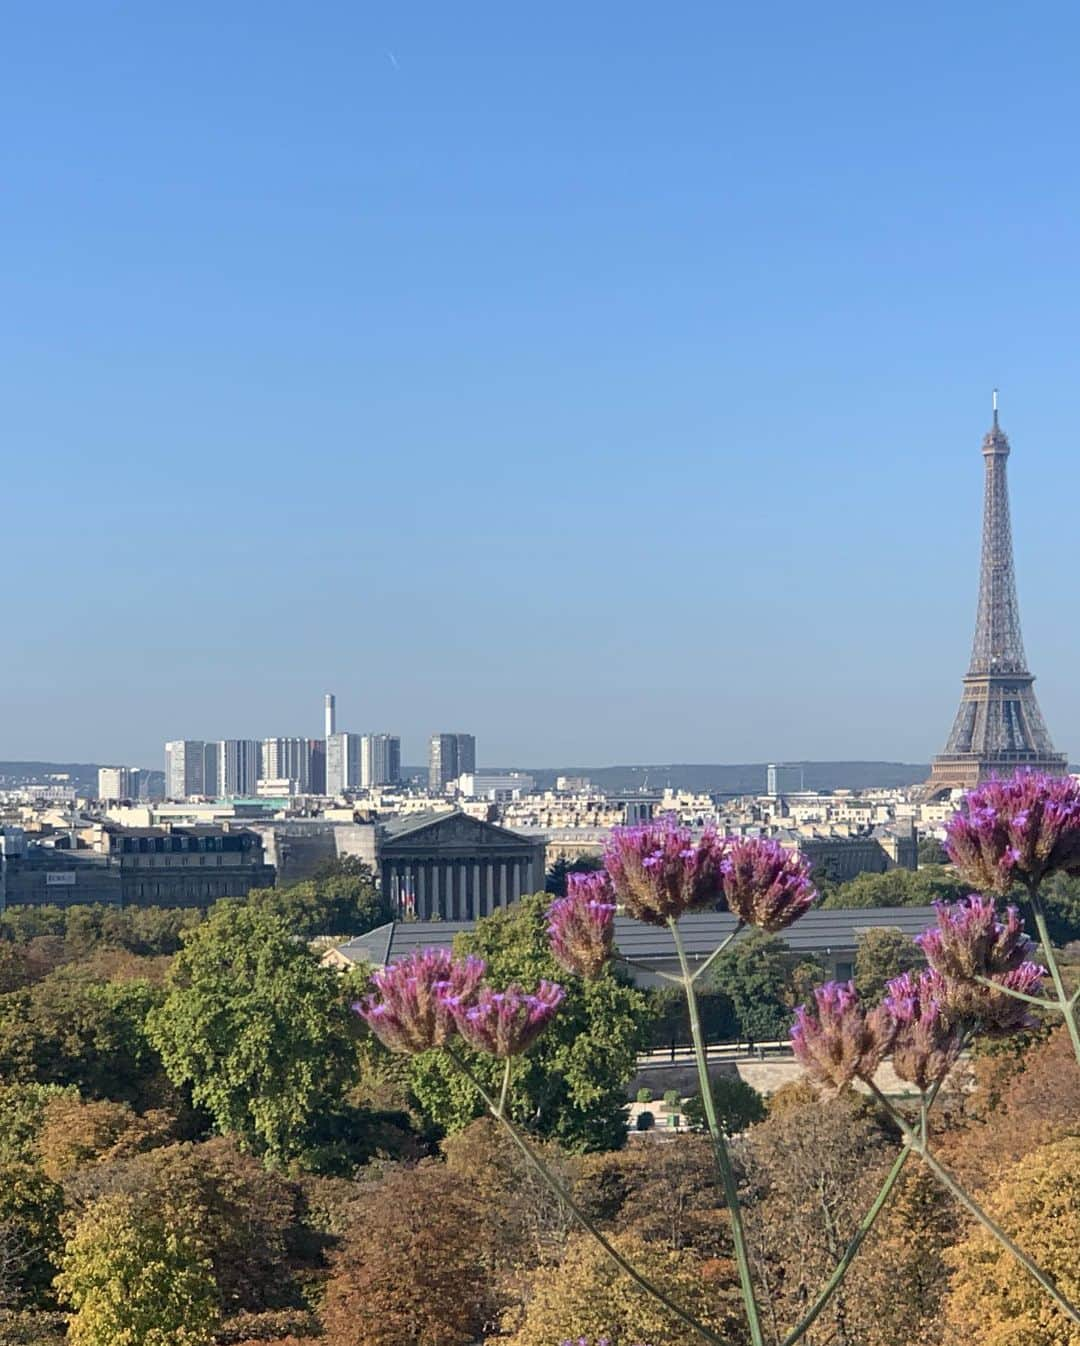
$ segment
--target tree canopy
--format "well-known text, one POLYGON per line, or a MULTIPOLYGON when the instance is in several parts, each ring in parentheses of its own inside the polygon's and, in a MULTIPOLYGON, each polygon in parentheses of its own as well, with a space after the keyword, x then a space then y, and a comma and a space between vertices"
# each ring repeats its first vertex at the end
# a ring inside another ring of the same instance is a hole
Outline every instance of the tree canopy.
MULTIPOLYGON (((513 1061, 510 1106, 513 1116, 539 1134, 554 1138, 572 1149, 618 1148, 625 1140, 625 1085, 634 1073, 637 1057, 648 1043, 651 1013, 649 996, 620 979, 610 968, 593 981, 565 975, 550 955, 547 932, 548 896, 538 893, 479 921, 474 931, 460 934, 455 941, 456 952, 480 954, 487 960, 489 979, 499 986, 515 981, 532 990, 543 977, 565 984, 568 993, 556 1017, 531 1052, 513 1061)), ((411 1075, 412 1087, 423 1110, 439 1126, 448 1131, 458 1130, 483 1111, 483 1105, 472 1086, 440 1052, 414 1057, 411 1075)), ((502 1063, 464 1050, 471 1068, 494 1090, 501 1075, 502 1063)))

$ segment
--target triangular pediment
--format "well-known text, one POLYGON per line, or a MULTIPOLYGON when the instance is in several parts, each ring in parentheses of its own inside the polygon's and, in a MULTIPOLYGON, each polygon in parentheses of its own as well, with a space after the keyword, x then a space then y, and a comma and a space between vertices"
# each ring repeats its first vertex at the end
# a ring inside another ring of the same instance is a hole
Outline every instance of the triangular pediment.
POLYGON ((429 847, 502 849, 519 851, 529 840, 499 826, 473 818, 463 813, 451 813, 428 820, 418 821, 415 827, 403 826, 383 838, 380 849, 384 852, 411 850, 418 846, 429 847))

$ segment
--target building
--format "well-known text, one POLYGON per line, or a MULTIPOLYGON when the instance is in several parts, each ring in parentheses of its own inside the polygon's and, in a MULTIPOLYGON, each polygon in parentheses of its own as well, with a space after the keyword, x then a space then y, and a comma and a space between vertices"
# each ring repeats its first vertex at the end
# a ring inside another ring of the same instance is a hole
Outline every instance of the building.
POLYGON ((493 773, 473 773, 462 774, 457 781, 457 788, 460 794, 471 799, 486 799, 494 801, 516 800, 531 793, 535 787, 534 777, 518 772, 497 774, 493 773))
POLYGON ((319 774, 315 767, 316 747, 322 747, 322 741, 298 737, 272 738, 263 740, 260 750, 260 779, 273 780, 291 780, 296 782, 296 789, 293 793, 322 793, 325 788, 325 767, 322 773, 324 779, 317 790, 313 778, 319 774))
POLYGON ((360 789, 362 777, 362 739, 360 735, 343 731, 333 733, 326 738, 325 794, 331 797, 336 797, 346 792, 360 789))
POLYGON ((474 735, 459 733, 432 734, 429 747, 429 789, 434 793, 443 793, 451 782, 462 776, 476 773, 476 743, 474 735))
POLYGON ((205 794, 205 771, 206 743, 201 740, 168 741, 165 745, 165 790, 167 798, 179 800, 205 794))
POLYGON ((102 800, 131 800, 140 798, 143 791, 143 774, 139 768, 129 767, 104 767, 98 769, 98 798, 102 800))
POLYGON ((255 795, 260 771, 260 743, 256 740, 224 740, 216 743, 217 770, 216 793, 224 798, 255 795))
POLYGON ((214 826, 127 828, 108 823, 96 825, 91 846, 70 849, 65 835, 64 846, 30 842, 14 855, 0 854, 3 871, 2 890, 7 904, 68 906, 89 903, 147 906, 208 906, 224 897, 243 897, 254 887, 273 886, 274 868, 265 863, 261 838, 249 829, 214 826))
MULTIPOLYGON (((824 962, 827 977, 847 981, 852 975, 859 941, 868 930, 882 928, 896 930, 912 939, 935 925, 936 915, 933 907, 903 907, 895 908, 812 910, 779 935, 794 962, 812 955, 824 962)), ((426 947, 450 947, 456 934, 473 928, 473 921, 449 919, 437 922, 394 921, 327 951, 322 963, 344 971, 362 964, 374 967, 386 966, 426 947)), ((678 962, 669 930, 617 915, 615 922, 615 945, 630 960, 669 974, 679 974, 678 962)), ((731 913, 692 913, 679 919, 679 930, 691 967, 699 966, 736 928, 736 919, 731 913)), ((630 973, 640 985, 657 986, 665 984, 660 977, 635 966, 630 973)), ((736 940, 753 937, 749 929, 736 936, 736 940)))
POLYGON ((325 739, 309 739, 309 790, 311 794, 321 796, 327 794, 326 749, 325 739))
POLYGON ((804 789, 804 774, 802 766, 782 764, 768 764, 766 770, 766 795, 773 798, 800 792, 804 789))
POLYGON ((382 733, 363 735, 361 741, 361 762, 360 783, 362 788, 367 789, 380 786, 398 784, 401 776, 401 753, 400 738, 391 734, 382 733))
POLYGON ((984 462, 984 504, 980 582, 975 634, 968 672, 964 679, 961 703, 943 753, 934 759, 927 791, 931 796, 972 787, 989 777, 1011 774, 1021 767, 1061 775, 1067 771, 1067 756, 1056 752, 1037 703, 1023 645, 1015 581, 1006 467, 1011 446, 998 421, 996 389, 993 401, 993 422, 981 445, 984 462))
POLYGON ((515 902, 521 895, 544 890, 545 877, 545 844, 542 838, 528 837, 457 812, 400 817, 378 825, 377 853, 381 892, 392 909, 421 919, 472 920, 515 902))

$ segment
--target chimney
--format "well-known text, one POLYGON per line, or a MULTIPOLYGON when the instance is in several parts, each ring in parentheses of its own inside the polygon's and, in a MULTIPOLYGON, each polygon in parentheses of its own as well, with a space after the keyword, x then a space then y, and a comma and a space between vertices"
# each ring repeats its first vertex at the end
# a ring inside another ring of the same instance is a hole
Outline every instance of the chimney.
POLYGON ((328 738, 336 732, 336 703, 334 694, 326 693, 324 701, 325 727, 325 737, 328 738))

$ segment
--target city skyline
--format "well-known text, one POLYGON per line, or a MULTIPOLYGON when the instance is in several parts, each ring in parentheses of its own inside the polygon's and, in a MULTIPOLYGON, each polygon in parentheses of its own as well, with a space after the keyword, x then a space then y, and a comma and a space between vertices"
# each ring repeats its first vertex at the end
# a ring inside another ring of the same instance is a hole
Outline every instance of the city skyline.
POLYGON ((1018 12, 871 13, 857 6, 786 13, 781 41, 769 13, 692 4, 667 26, 606 10, 493 11, 474 26, 423 2, 407 13, 329 3, 295 32, 294 14, 272 3, 231 24, 198 0, 179 13, 138 13, 110 23, 67 3, 58 23, 24 7, 5 30, 0 103, 19 139, 6 176, 5 381, 9 561, 33 579, 8 588, 0 699, 6 758, 156 763, 165 738, 318 734, 310 709, 327 684, 357 708, 351 727, 400 731, 405 759, 421 763, 424 738, 442 724, 468 724, 491 763, 877 758, 929 762, 955 710, 955 673, 968 655, 978 548, 978 446, 995 384, 1016 443, 1011 501, 1026 639, 1042 709, 1060 747, 1080 751, 1080 714, 1070 674, 1080 657, 1069 547, 1080 464, 1072 448, 1080 190, 1067 171, 1080 97, 1068 60, 1080 15, 1053 4, 1037 26, 1018 12), (1008 58, 1007 100, 990 96, 1008 58))

